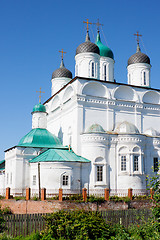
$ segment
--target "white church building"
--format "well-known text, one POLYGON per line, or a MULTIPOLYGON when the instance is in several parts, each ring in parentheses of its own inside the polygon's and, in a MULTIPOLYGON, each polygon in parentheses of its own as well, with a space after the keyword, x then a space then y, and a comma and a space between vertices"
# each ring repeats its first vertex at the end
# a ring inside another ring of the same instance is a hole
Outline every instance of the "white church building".
POLYGON ((139 41, 137 41, 137 51, 128 60, 127 70, 128 72, 128 83, 126 84, 114 81, 114 64, 115 64, 113 52, 106 46, 102 44, 98 30, 96 44, 90 41, 89 33, 87 30, 86 40, 77 47, 75 58, 75 77, 72 79, 72 73, 64 67, 63 58, 59 69, 55 70, 52 75, 51 97, 43 104, 40 103, 34 106, 32 113, 32 130, 22 138, 16 146, 12 147, 5 151, 5 168, 0 166, 0 194, 5 194, 5 188, 10 187, 12 195, 25 195, 25 191, 26 187, 30 187, 32 196, 38 194, 39 188, 45 188, 48 196, 58 192, 58 189, 61 188, 71 193, 80 192, 83 187, 87 188, 89 194, 101 192, 106 188, 109 188, 111 193, 118 193, 127 192, 128 188, 132 188, 134 193, 144 194, 146 190, 147 186, 146 176, 157 173, 160 156, 160 90, 151 88, 150 69, 151 69, 150 58, 140 50, 139 41))

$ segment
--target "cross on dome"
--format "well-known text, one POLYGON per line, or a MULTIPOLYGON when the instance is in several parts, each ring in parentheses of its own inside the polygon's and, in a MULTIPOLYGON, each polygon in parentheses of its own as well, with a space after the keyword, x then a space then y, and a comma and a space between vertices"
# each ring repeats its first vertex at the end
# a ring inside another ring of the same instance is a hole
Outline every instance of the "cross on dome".
POLYGON ((41 96, 42 98, 41 94, 44 93, 46 93, 41 91, 41 87, 40 86, 40 91, 36 91, 36 93, 39 93, 39 103, 41 103, 41 96))
POLYGON ((89 19, 86 20, 88 21, 84 21, 82 22, 87 24, 87 32, 89 31, 89 26, 88 25, 91 24, 93 24, 87 20, 89 19))
POLYGON ((99 27, 101 26, 105 26, 99 22, 99 18, 98 18, 96 23, 92 23, 95 24, 97 26, 97 30, 99 33, 99 27))
POLYGON ((137 40, 137 44, 139 44, 139 37, 143 36, 140 34, 139 34, 138 30, 136 34, 133 35, 137 37, 136 42, 137 40))
POLYGON ((62 53, 62 54, 61 57, 63 61, 63 57, 66 52, 63 51, 63 47, 61 51, 58 51, 62 53))

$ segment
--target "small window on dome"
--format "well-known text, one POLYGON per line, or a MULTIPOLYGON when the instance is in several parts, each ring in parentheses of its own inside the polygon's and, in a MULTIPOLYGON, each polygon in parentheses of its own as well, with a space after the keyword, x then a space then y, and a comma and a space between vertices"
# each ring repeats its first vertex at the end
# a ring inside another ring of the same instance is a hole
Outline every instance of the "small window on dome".
POLYGON ((106 64, 104 67, 104 79, 106 82, 106 72, 107 68, 106 70, 106 64))
POLYGON ((143 72, 144 85, 146 85, 146 72, 143 72))
POLYGON ((94 74, 95 68, 93 61, 91 67, 92 65, 92 77, 94 77, 94 74))

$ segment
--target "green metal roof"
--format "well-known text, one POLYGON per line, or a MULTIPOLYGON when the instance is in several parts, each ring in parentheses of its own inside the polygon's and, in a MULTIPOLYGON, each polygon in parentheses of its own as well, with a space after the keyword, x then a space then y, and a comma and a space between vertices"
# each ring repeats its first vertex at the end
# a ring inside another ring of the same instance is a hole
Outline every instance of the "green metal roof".
POLYGON ((100 35, 98 31, 97 38, 95 43, 99 48, 100 52, 100 56, 108 57, 114 59, 114 56, 112 50, 106 46, 102 44, 101 40, 100 39, 100 35))
POLYGON ((5 168, 1 168, 0 171, 6 170, 5 169, 5 168))
POLYGON ((97 124, 92 124, 87 131, 87 133, 98 133, 105 132, 101 125, 97 124))
POLYGON ((46 112, 46 109, 44 105, 40 103, 38 105, 37 103, 34 107, 32 112, 46 112))
POLYGON ((0 163, 0 165, 5 162, 5 160, 1 160, 0 163))
POLYGON ((56 148, 61 147, 59 148, 64 148, 61 143, 59 138, 52 134, 46 129, 36 128, 37 129, 33 129, 20 140, 17 146, 24 147, 44 147, 51 148, 56 146, 56 148))
POLYGON ((43 162, 77 162, 88 163, 91 161, 87 159, 77 155, 71 150, 59 149, 49 149, 47 150, 38 156, 29 161, 30 163, 43 162))

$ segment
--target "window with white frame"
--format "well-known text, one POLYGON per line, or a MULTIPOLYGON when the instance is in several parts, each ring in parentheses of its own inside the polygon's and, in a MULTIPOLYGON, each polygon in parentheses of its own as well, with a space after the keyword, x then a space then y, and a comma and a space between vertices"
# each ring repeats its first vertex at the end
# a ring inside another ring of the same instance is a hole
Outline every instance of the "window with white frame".
POLYGON ((35 187, 36 183, 36 175, 33 175, 33 184, 35 187))
POLYGON ((126 155, 122 155, 121 158, 121 171, 126 171, 126 155))
POLYGON ((63 175, 62 178, 62 185, 64 186, 68 186, 69 182, 69 176, 67 175, 63 175))
POLYGON ((97 180, 98 182, 103 181, 103 166, 97 166, 97 180))
POLYGON ((134 155, 134 171, 138 171, 139 169, 139 156, 138 155, 134 155))
POLYGON ((154 157, 153 160, 153 168, 154 172, 158 172, 159 168, 158 164, 159 166, 158 161, 158 157, 154 157))

